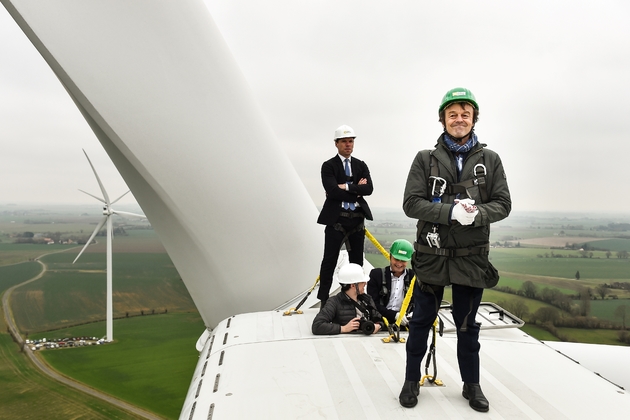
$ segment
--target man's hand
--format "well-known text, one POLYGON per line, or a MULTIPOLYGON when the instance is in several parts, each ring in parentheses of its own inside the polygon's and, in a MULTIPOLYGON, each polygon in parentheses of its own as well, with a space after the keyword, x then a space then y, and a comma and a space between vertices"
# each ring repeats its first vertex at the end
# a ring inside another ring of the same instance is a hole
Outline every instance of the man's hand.
MULTIPOLYGON (((408 324, 408 319, 406 315, 403 315, 400 325, 405 326, 409 325, 408 324)), ((396 319, 397 320, 400 314, 400 312, 397 312, 395 317, 396 319)))
POLYGON ((381 325, 379 323, 375 323, 375 328, 373 333, 371 334, 375 334, 379 332, 381 328, 381 325))
POLYGON ((367 183, 367 179, 365 178, 361 178, 358 183, 358 185, 366 185, 367 183))
POLYGON ((471 225, 474 221, 475 217, 478 213, 478 209, 474 204, 474 200, 470 199, 464 199, 462 200, 455 200, 455 202, 452 213, 452 219, 458 221, 462 225, 471 225))
POLYGON ((351 320, 345 325, 341 326, 341 333, 348 333, 354 331, 358 329, 360 324, 360 317, 356 317, 351 320))
POLYGON ((472 213, 476 211, 477 211, 477 207, 475 206, 475 202, 473 199, 468 198, 464 199, 458 200, 456 198, 455 203, 459 203, 463 205, 467 212, 472 213))

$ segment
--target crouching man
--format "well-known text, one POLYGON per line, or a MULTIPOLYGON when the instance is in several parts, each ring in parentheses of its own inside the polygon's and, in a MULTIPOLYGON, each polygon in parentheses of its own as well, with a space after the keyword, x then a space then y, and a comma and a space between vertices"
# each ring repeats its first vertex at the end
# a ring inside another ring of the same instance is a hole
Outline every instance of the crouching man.
MULTIPOLYGON (((410 242, 403 239, 398 239, 392 243, 389 251, 390 255, 390 266, 383 268, 375 268, 370 273, 367 289, 368 293, 372 298, 376 304, 376 308, 388 321, 391 324, 395 323, 399 316, 402 305, 414 274, 412 270, 407 268, 407 264, 411 259, 413 252, 413 246, 410 242)), ((413 302, 408 307, 406 312, 401 319, 401 326, 408 326, 408 314, 413 311, 413 302)))
POLYGON ((344 266, 339 270, 338 281, 342 285, 341 292, 334 296, 329 298, 314 320, 312 326, 312 332, 316 335, 334 335, 342 333, 361 332, 365 334, 374 334, 382 329, 382 316, 376 309, 372 298, 365 293, 366 277, 361 266, 351 263, 344 266))

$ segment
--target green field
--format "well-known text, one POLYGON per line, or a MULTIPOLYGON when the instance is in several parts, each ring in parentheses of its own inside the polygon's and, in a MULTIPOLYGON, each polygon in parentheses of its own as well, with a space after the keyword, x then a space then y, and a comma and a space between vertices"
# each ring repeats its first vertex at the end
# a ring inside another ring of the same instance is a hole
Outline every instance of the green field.
MULTIPOLYGON (((64 253, 47 256, 41 259, 48 265, 48 271, 40 280, 23 286, 14 291, 12 298, 14 319, 22 332, 37 332, 88 321, 103 320, 105 316, 106 290, 105 262, 102 255, 92 253, 81 256, 81 261, 72 265, 73 256, 64 253)), ((114 269, 112 273, 114 313, 115 317, 138 314, 142 311, 192 311, 196 310, 191 298, 167 254, 114 254, 114 269)))
POLYGON ((42 266, 36 262, 25 262, 4 266, 0 266, 0 292, 5 290, 13 286, 38 275, 42 271, 42 266))
MULTIPOLYGON (((114 321, 115 344, 41 351, 40 355, 58 371, 100 390, 165 417, 173 419, 178 417, 186 395, 198 357, 198 353, 195 348, 195 342, 205 329, 203 322, 198 314, 194 313, 149 315, 114 321)), ((104 322, 55 331, 51 333, 33 335, 32 338, 58 338, 94 335, 95 330, 105 330, 104 322)))
MULTIPOLYGON (((38 419, 47 418, 80 419, 88 420, 93 419, 99 419, 106 420, 111 419, 130 420, 139 418, 100 400, 68 387, 50 379, 33 366, 17 345, 6 332, 6 325, 2 316, 0 335, 0 383, 2 387, 0 394, 0 419, 38 419)), ((41 265, 35 262, 27 262, 19 264, 0 266, 0 296, 9 288, 33 277, 41 272, 41 265)))
MULTIPOLYGON (((86 252, 74 266, 72 261, 76 255, 62 253, 47 256, 41 259, 48 267, 48 271, 40 280, 23 286, 14 291, 12 298, 12 305, 14 317, 21 331, 30 333, 47 330, 89 321, 103 320, 105 316, 106 298, 106 286, 105 255, 86 252)), ((197 310, 168 255, 163 253, 114 253, 113 258, 113 295, 114 317, 121 317, 138 314, 142 311, 148 312, 181 311, 188 312, 197 310)), ((100 333, 93 335, 103 335, 104 331, 100 333)))
POLYGON ((628 306, 626 310, 628 314, 626 321, 626 326, 630 326, 630 299, 607 299, 605 300, 597 300, 591 302, 591 315, 600 319, 612 321, 621 325, 621 319, 615 316, 614 312, 618 307, 623 305, 628 306))
MULTIPOLYGON (((146 224, 117 220, 115 225, 125 227, 126 235, 115 236, 113 261, 114 315, 124 317, 114 321, 114 343, 100 346, 42 351, 38 354, 63 373, 120 398, 168 418, 177 418, 189 385, 198 356, 194 346, 204 327, 183 283, 155 233, 146 224), (142 311, 149 313, 154 310, 156 315, 136 316, 142 311)), ((43 233, 58 232, 64 237, 75 235, 89 235, 102 215, 90 206, 89 210, 70 208, 28 210, 0 213, 0 292, 40 273, 41 265, 33 261, 10 265, 16 262, 28 261, 47 253, 63 251, 40 258, 48 267, 43 278, 14 290, 11 301, 14 317, 23 331, 29 332, 29 337, 103 336, 105 332, 105 242, 103 237, 96 237, 97 243, 89 246, 76 264, 71 264, 82 247, 75 245, 47 245, 13 244, 10 235, 23 232, 43 233)), ((613 281, 630 282, 630 259, 606 258, 605 251, 593 251, 592 258, 578 258, 580 251, 553 249, 528 245, 518 248, 493 248, 490 257, 502 276, 499 285, 519 290, 525 281, 532 281, 538 289, 555 288, 566 294, 573 294, 582 288, 613 281), (580 281, 573 279, 579 269, 580 281), (551 258, 552 252, 564 258, 551 258)), ((4 386, 0 398, 0 418, 24 418, 123 419, 134 418, 97 400, 57 384, 38 373, 18 350, 7 334, 0 333, 0 382, 4 386)), ((581 243, 581 238, 608 237, 590 245, 614 251, 630 250, 627 240, 597 228, 621 221, 613 218, 534 216, 513 216, 492 227, 491 243, 562 236, 567 243, 581 243)), ((395 239, 403 238, 414 242, 416 222, 395 211, 382 216, 375 212, 375 222, 369 222, 368 229, 387 247, 395 239)), ((558 328, 560 335, 572 341, 616 344, 616 330, 589 330, 558 328)), ((611 290, 620 299, 591 300, 591 314, 601 319, 614 320, 614 309, 620 304, 629 303, 630 292, 611 290)), ((531 315, 549 304, 496 290, 485 290, 483 300, 498 303, 522 302, 531 315)), ((522 329, 538 339, 553 340, 559 339, 537 325, 527 325, 522 329)), ((389 263, 381 254, 370 253, 365 256, 375 268, 385 266, 389 263)), ((450 289, 446 288, 445 299, 450 301, 450 289)))
POLYGON ((539 290, 545 287, 552 287, 560 291, 565 294, 570 295, 575 294, 576 292, 575 288, 564 287, 567 281, 554 281, 554 279, 542 279, 538 277, 533 277, 529 278, 525 276, 521 276, 520 278, 516 278, 508 274, 501 274, 498 286, 501 287, 509 287, 517 291, 521 289, 524 282, 527 281, 534 283, 539 290))
MULTIPOLYGON (((167 418, 178 418, 198 357, 194 344, 205 328, 182 281, 152 229, 127 227, 127 235, 115 237, 113 258, 114 316, 131 317, 114 320, 115 343, 101 346, 42 351, 37 354, 50 359, 49 363, 68 375, 113 395, 167 418), (141 310, 148 314, 154 311, 161 314, 138 316, 141 310)), ((71 264, 82 247, 61 245, 12 244, 0 219, 0 291, 38 275, 43 269, 39 263, 32 261, 9 265, 9 261, 25 261, 53 252, 41 258, 48 270, 41 279, 15 289, 11 297, 12 311, 21 331, 30 333, 29 338, 35 338, 37 331, 55 330, 39 334, 49 337, 62 337, 74 335, 104 336, 106 274, 105 269, 105 240, 97 236, 98 243, 89 246, 76 264, 71 264), (70 327, 62 327, 96 320, 102 321, 70 327)), ((137 418, 114 408, 107 403, 60 385, 44 376, 33 367, 6 334, 0 334, 0 350, 4 356, 0 361, 0 382, 4 386, 0 400, 0 418, 132 419, 137 418), (37 385, 23 375, 14 378, 23 385, 15 387, 4 372, 28 372, 42 385, 37 385)), ((61 227, 61 223, 32 225, 15 223, 8 227, 19 233, 22 228, 35 232, 45 232, 52 227, 61 227)), ((72 225, 63 223, 64 231, 83 230, 89 234, 94 228, 93 224, 72 225)))
POLYGON ((0 395, 0 419, 36 420, 45 419, 110 420, 136 420, 141 418, 119 409, 99 399, 92 397, 61 384, 43 375, 38 369, 34 367, 24 354, 19 352, 19 348, 7 333, 0 333, 0 381, 2 388, 0 395))
MULTIPOLYGON (((598 281, 602 280, 625 281, 630 281, 630 259, 606 258, 603 252, 596 251, 594 258, 537 258, 537 254, 551 253, 547 250, 527 248, 493 248, 491 252, 491 263, 500 271, 527 274, 532 275, 574 279, 578 270, 580 274, 580 281, 589 280, 598 281)), ((577 255, 577 251, 566 251, 552 250, 557 254, 565 254, 572 253, 577 255)))
POLYGON ((557 328, 559 334, 568 338, 568 341, 572 342, 604 344, 611 345, 620 345, 620 344, 617 338, 618 330, 590 329, 566 328, 557 328))
POLYGON ((47 253, 64 251, 77 246, 78 245, 60 245, 52 246, 48 245, 26 244, 0 243, 0 267, 32 260, 42 255, 47 253))
POLYGON ((593 242, 589 242, 589 246, 590 245, 598 249, 605 250, 609 250, 614 253, 618 251, 624 251, 622 250, 630 251, 630 239, 621 239, 615 238, 617 239, 609 239, 598 241, 593 242))

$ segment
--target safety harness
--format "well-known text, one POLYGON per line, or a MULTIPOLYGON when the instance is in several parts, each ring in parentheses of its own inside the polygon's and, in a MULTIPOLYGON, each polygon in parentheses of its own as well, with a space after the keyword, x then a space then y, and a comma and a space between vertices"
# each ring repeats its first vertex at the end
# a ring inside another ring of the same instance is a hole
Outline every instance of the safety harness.
MULTIPOLYGON (((473 170, 474 178, 456 183, 450 183, 440 176, 438 161, 434 154, 435 150, 430 152, 430 175, 428 179, 428 186, 430 193, 432 202, 437 203, 441 203, 443 194, 452 195, 465 194, 466 197, 471 198, 467 189, 478 185, 481 198, 481 203, 488 202, 488 196, 486 180, 487 172, 484 162, 484 154, 481 150, 481 163, 476 164, 473 170)), ((476 255, 488 255, 489 251, 489 243, 478 246, 456 249, 442 248, 438 230, 439 224, 434 222, 432 231, 427 233, 426 237, 428 245, 424 245, 415 241, 414 248, 417 252, 452 258, 476 255)), ((418 232, 422 231, 426 222, 422 221, 418 227, 418 232)))
MULTIPOLYGON (((389 302, 390 296, 390 291, 388 287, 388 279, 386 278, 386 274, 387 268, 380 268, 381 274, 381 279, 382 281, 381 286, 381 290, 379 291, 380 303, 381 305, 386 307, 389 302)), ((409 269, 405 269, 406 274, 404 280, 404 286, 406 290, 408 290, 411 279, 413 275, 413 270, 409 269)))
MULTIPOLYGON (((341 241, 342 245, 345 244, 347 252, 351 250, 351 248, 349 240, 349 236, 357 232, 364 230, 365 226, 363 221, 353 229, 346 231, 344 227, 339 223, 334 224, 333 227, 335 230, 339 231, 345 235, 341 241)), ((341 212, 340 215, 344 217, 354 218, 355 217, 365 217, 363 213, 341 212)))
POLYGON ((436 179, 443 183, 441 195, 445 193, 449 195, 465 194, 469 199, 468 188, 478 185, 481 197, 481 202, 488 202, 488 197, 486 181, 487 171, 484 162, 484 154, 481 150, 481 163, 476 164, 473 170, 474 178, 459 182, 455 184, 449 183, 444 179, 439 176, 439 168, 438 161, 433 153, 435 150, 430 153, 431 160, 430 165, 431 173, 429 179, 429 188, 432 188, 436 179))

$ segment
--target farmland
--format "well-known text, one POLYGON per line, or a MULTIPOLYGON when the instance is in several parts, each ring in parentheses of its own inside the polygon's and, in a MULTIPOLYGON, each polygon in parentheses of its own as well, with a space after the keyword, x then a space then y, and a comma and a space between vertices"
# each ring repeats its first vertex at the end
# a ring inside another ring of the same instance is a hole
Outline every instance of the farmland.
MULTIPOLYGON (((198 356, 194 345, 204 326, 184 285, 154 232, 144 223, 129 224, 119 220, 115 226, 124 228, 125 234, 116 237, 114 243, 114 289, 115 343, 103 346, 44 351, 37 354, 61 372, 166 418, 177 418, 198 356)), ((105 332, 105 237, 96 236, 97 243, 89 247, 76 264, 71 264, 83 245, 15 243, 15 237, 26 231, 33 233, 34 238, 50 236, 50 232, 57 232, 60 239, 88 237, 100 214, 89 215, 89 210, 71 210, 83 216, 69 216, 64 209, 58 215, 44 210, 21 212, 0 218, 0 292, 42 273, 43 265, 47 269, 40 279, 15 289, 10 297, 13 316, 21 331, 33 339, 43 336, 60 338, 73 335, 103 336, 105 332)), ((47 417, 62 418, 129 419, 137 417, 43 376, 28 361, 6 333, 0 333, 0 380, 3 384, 3 394, 0 398, 0 418, 38 418, 47 417), (23 380, 8 378, 9 372, 24 371, 23 380), (4 387, 16 381, 22 385, 4 387), (36 379, 28 380, 26 374, 36 379)))
POLYGON ((0 394, 0 418, 7 419, 31 419, 52 418, 117 420, 130 420, 139 418, 117 408, 96 398, 92 397, 63 385, 41 374, 24 356, 6 332, 0 332, 0 381, 3 390, 0 394))
MULTIPOLYGON (((205 328, 202 321, 197 313, 170 313, 166 314, 140 316, 127 319, 115 320, 114 325, 116 344, 108 344, 94 347, 83 347, 61 351, 57 350, 42 352, 42 357, 53 367, 64 374, 135 405, 159 414, 165 418, 178 418, 198 357, 194 342, 205 328)), ((90 335, 94 330, 105 330, 104 322, 68 328, 52 332, 33 335, 33 338, 43 337, 58 338, 90 335)))
MULTIPOLYGON (((37 353, 60 372, 167 418, 177 418, 198 356, 194 346, 204 327, 185 287, 154 231, 144 222, 117 220, 116 225, 123 233, 115 237, 113 262, 114 344, 45 351, 37 353)), ((617 334, 622 321, 615 312, 620 305, 630 305, 630 290, 607 287, 603 299, 595 290, 603 285, 630 283, 630 259, 618 257, 617 253, 630 250, 630 232, 619 231, 623 218, 601 217, 560 218, 549 215, 514 216, 492 227, 490 260, 499 269, 501 277, 498 287, 484 292, 484 300, 498 303, 507 308, 520 307, 527 323, 522 330, 540 339, 549 340, 563 339, 593 343, 620 344, 617 334), (564 324, 576 316, 570 311, 561 309, 539 298, 551 290, 567 297, 574 311, 585 303, 579 297, 588 289, 588 317, 609 323, 612 328, 575 328, 564 324), (535 316, 542 311, 558 311, 557 325, 546 324, 535 316), (538 294, 534 299, 523 295, 522 290, 530 283, 538 294), (599 229, 612 226, 615 230, 599 229)), ((13 316, 21 331, 31 337, 63 338, 73 336, 103 336, 105 332, 105 240, 99 235, 76 263, 72 263, 82 246, 78 242, 90 234, 101 215, 91 209, 66 208, 30 210, 8 213, 0 207, 0 292, 40 274, 45 264, 46 270, 42 278, 15 289, 10 297, 13 316), (55 244, 15 243, 15 235, 31 232, 34 239, 52 235, 61 240, 73 239, 74 243, 55 244)), ((73 410, 86 410, 86 418, 136 418, 131 415, 39 375, 6 333, 0 333, 0 382, 10 384, 0 398, 0 417, 12 418, 25 407, 32 407, 33 418, 41 418, 45 406, 61 412, 65 418, 80 418, 73 410), (11 372, 25 372, 20 380, 10 377, 11 372)), ((368 224, 368 229, 387 249, 393 240, 403 238, 414 241, 416 223, 398 212, 375 213, 375 221, 368 224)), ((374 266, 381 267, 388 263, 383 256, 367 246, 367 258, 374 266)), ((447 288, 444 299, 451 299, 447 288)))
MULTIPOLYGON (((21 331, 28 332, 44 331, 65 326, 91 321, 102 320, 104 316, 105 300, 105 259, 103 254, 87 253, 73 266, 72 261, 76 256, 75 252, 50 255, 41 259, 49 268, 41 280, 21 287, 14 292, 12 297, 14 317, 21 331)), ((114 317, 134 316, 144 313, 172 311, 179 312, 196 311, 193 303, 167 254, 129 253, 116 253, 114 257, 113 284, 114 317)))
MULTIPOLYGON (((610 216, 576 215, 570 217, 560 217, 548 214, 522 214, 513 216, 492 226, 490 260, 499 271, 501 278, 496 288, 484 291, 484 300, 501 304, 509 310, 519 306, 527 323, 525 331, 540 339, 555 340, 562 339, 592 343, 621 344, 617 338, 618 332, 624 322, 617 311, 620 306, 627 306, 630 319, 630 288, 610 287, 613 283, 630 286, 630 259, 624 252, 630 251, 630 216, 610 216), (557 311, 557 328, 534 314, 557 311), (606 325, 605 329, 592 329, 566 328, 561 326, 577 322, 592 325, 606 325), (557 292, 567 296, 563 309, 553 305, 558 303, 549 297, 557 292), (523 284, 533 284, 535 299, 523 296, 523 284), (578 321, 574 318, 580 311, 585 312, 578 321), (511 289, 512 293, 504 292, 511 289)), ((375 221, 367 225, 368 230, 381 241, 386 248, 394 239, 403 238, 413 242, 415 238, 415 225, 402 215, 395 217, 393 213, 391 219, 385 223, 375 221)), ((374 248, 367 246, 367 258, 375 267, 384 266, 388 263, 374 248)), ((450 289, 445 291, 445 299, 450 300, 450 289)))

